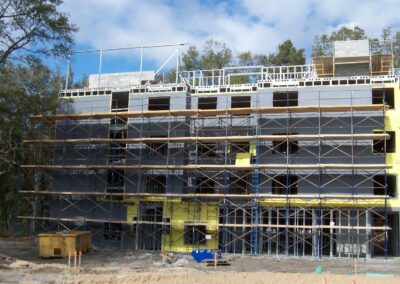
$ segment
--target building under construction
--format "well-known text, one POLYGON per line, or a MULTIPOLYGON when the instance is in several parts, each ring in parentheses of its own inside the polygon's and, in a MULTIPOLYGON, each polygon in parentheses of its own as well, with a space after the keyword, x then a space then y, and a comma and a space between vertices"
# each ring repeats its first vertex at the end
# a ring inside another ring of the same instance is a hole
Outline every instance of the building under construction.
POLYGON ((400 204, 397 179, 400 159, 400 146, 396 140, 400 115, 397 110, 400 105, 399 78, 395 73, 391 52, 374 52, 367 41, 335 42, 331 56, 314 58, 310 65, 274 67, 253 66, 247 67, 231 67, 219 70, 179 71, 175 84, 163 84, 156 80, 156 72, 97 74, 89 76, 89 86, 82 89, 65 89, 60 92, 59 114, 32 117, 42 135, 39 139, 24 141, 24 151, 31 154, 33 163, 22 166, 32 179, 32 187, 20 189, 20 198, 30 201, 32 212, 19 214, 19 218, 32 220, 32 234, 44 231, 75 230, 89 230, 93 232, 93 241, 97 246, 171 252, 189 252, 193 249, 219 249, 227 253, 297 256, 358 257, 399 256, 399 214, 400 204))

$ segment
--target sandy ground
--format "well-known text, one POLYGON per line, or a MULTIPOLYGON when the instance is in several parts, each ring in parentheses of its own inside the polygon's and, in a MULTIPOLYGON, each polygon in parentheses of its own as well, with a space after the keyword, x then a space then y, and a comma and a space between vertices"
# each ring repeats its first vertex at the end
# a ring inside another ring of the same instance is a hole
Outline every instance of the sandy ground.
POLYGON ((0 283, 208 283, 277 283, 317 283, 321 284, 340 283, 358 284, 363 283, 400 283, 400 277, 367 277, 365 273, 399 274, 400 259, 396 258, 387 260, 375 259, 369 261, 361 260, 357 261, 356 272, 353 259, 343 259, 282 258, 267 256, 258 257, 234 255, 224 255, 230 262, 231 266, 219 267, 208 266, 204 263, 197 263, 188 255, 175 255, 172 263, 166 263, 158 253, 152 253, 111 250, 99 250, 95 249, 82 257, 82 268, 68 268, 66 259, 44 259, 38 258, 37 247, 27 240, 19 242, 0 240, 0 283), (320 276, 315 274, 315 268, 319 265, 323 266, 323 272, 320 276))

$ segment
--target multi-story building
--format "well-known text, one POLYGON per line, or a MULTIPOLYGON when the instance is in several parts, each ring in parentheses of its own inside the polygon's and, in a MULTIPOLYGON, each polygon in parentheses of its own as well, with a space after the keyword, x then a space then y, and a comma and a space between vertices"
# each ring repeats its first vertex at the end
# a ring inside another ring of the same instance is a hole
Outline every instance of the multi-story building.
POLYGON ((94 243, 100 246, 187 253, 193 249, 220 249, 224 252, 300 256, 360 257, 399 256, 399 214, 400 204, 397 179, 400 147, 397 142, 400 104, 399 79, 394 72, 392 54, 372 54, 368 41, 336 42, 332 56, 314 58, 311 65, 272 67, 237 67, 218 70, 182 71, 179 82, 172 84, 156 84, 152 72, 91 75, 88 87, 83 89, 67 89, 60 92, 60 101, 64 102, 57 115, 37 116, 32 118, 48 130, 42 139, 25 141, 25 148, 34 150, 36 156, 52 152, 52 163, 23 165, 35 177, 33 190, 22 190, 19 194, 32 200, 33 214, 21 217, 43 225, 35 227, 42 230, 86 229, 94 231, 94 243))

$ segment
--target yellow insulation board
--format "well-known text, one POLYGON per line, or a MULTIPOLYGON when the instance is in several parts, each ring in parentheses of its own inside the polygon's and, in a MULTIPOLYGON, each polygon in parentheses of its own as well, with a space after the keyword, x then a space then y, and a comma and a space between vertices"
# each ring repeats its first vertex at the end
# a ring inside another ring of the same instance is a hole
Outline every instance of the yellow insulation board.
POLYGON ((257 152, 256 145, 255 141, 251 141, 250 144, 250 152, 251 156, 256 156, 257 152))
POLYGON ((127 205, 127 221, 135 221, 137 216, 138 208, 138 203, 135 203, 127 205))
MULTIPOLYGON (((396 141, 395 147, 397 152, 391 153, 386 154, 386 164, 393 167, 387 170, 387 174, 394 174, 398 175, 400 172, 400 134, 398 130, 400 126, 400 98, 399 85, 396 83, 391 83, 387 84, 383 84, 385 88, 394 88, 394 109, 390 109, 385 112, 385 131, 395 131, 396 141)), ((388 203, 388 207, 396 208, 400 208, 399 190, 400 182, 397 182, 396 195, 398 197, 391 199, 388 203)))
POLYGON ((164 206, 164 218, 169 218, 171 223, 171 229, 169 234, 162 237, 162 251, 171 252, 190 252, 194 249, 216 249, 218 246, 218 229, 217 225, 219 220, 218 203, 214 202, 201 203, 187 202, 183 202, 179 203, 166 203, 164 206), (184 240, 185 224, 187 222, 203 223, 206 227, 208 238, 205 244, 194 247, 192 244, 185 244, 184 240))
POLYGON ((242 166, 248 166, 250 165, 251 155, 250 153, 238 153, 236 154, 235 165, 242 166))

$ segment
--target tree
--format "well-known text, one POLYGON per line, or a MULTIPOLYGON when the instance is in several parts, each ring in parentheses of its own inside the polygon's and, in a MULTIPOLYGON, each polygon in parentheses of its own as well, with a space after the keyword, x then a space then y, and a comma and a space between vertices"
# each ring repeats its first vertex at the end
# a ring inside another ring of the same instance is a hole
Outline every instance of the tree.
POLYGON ((269 66, 275 65, 274 64, 274 56, 276 56, 272 53, 271 53, 267 55, 263 54, 259 54, 254 56, 254 60, 256 65, 269 66))
POLYGON ((233 55, 231 49, 223 42, 212 39, 208 39, 204 44, 201 54, 195 46, 190 46, 187 52, 182 55, 182 69, 189 71, 193 70, 206 69, 219 69, 223 68, 227 66, 231 63, 233 59, 233 55))
POLYGON ((208 39, 205 43, 203 47, 203 51, 201 56, 200 65, 202 69, 219 69, 223 68, 227 66, 231 63, 233 59, 233 55, 231 49, 227 47, 227 45, 223 42, 212 39, 208 39))
POLYGON ((33 135, 29 132, 31 128, 29 117, 34 114, 55 113, 57 106, 58 91, 62 88, 62 78, 58 73, 54 73, 37 59, 30 59, 26 66, 14 66, 10 64, 3 65, 0 70, 0 111, 2 114, 0 117, 0 175, 5 173, 15 164, 16 152, 23 137, 27 135, 33 135))
POLYGON ((72 34, 78 30, 77 27, 69 22, 68 15, 59 11, 58 8, 64 2, 61 0, 0 0, 0 65, 5 63, 11 54, 19 50, 25 51, 25 53, 50 55, 59 56, 66 56, 69 52, 73 44, 72 34))
MULTIPOLYGON (((241 66, 250 66, 255 65, 254 58, 251 52, 250 51, 246 51, 246 52, 239 53, 237 57, 238 65, 241 66)), ((247 75, 236 75, 230 77, 230 84, 246 84, 250 82, 251 78, 251 76, 247 75)), ((233 70, 232 74, 233 73, 237 73, 238 70, 233 70)))
MULTIPOLYGON (((44 65, 37 59, 28 58, 26 65, 13 66, 10 62, 0 66, 0 111, 2 115, 0 117, 0 233, 7 233, 10 229, 10 225, 12 221, 13 215, 17 210, 16 206, 17 198, 17 188, 27 187, 24 189, 31 189, 27 183, 30 177, 26 177, 19 167, 18 163, 32 163, 33 159, 37 159, 39 156, 28 155, 23 155, 20 150, 21 141, 24 139, 30 139, 37 138, 39 133, 45 137, 52 134, 41 125, 33 124, 29 118, 31 115, 55 113, 57 107, 60 103, 58 100, 58 92, 62 87, 63 79, 58 72, 54 72, 44 65)), ((43 150, 39 158, 45 160, 50 158, 50 152, 47 156, 43 150)))
POLYGON ((256 54, 252 55, 250 51, 239 53, 238 58, 238 66, 250 66, 255 65, 270 66, 293 65, 300 65, 305 63, 305 49, 296 49, 293 44, 291 40, 287 40, 279 45, 277 53, 263 54, 256 54))
POLYGON ((19 163, 25 163, 29 164, 32 159, 50 159, 51 157, 43 152, 40 156, 22 155, 20 149, 22 140, 36 137, 39 130, 45 135, 50 135, 53 133, 47 133, 42 124, 34 126, 29 119, 30 115, 38 114, 55 113, 60 103, 58 99, 58 92, 62 87, 63 79, 58 72, 54 72, 42 64, 38 55, 51 56, 67 56, 70 52, 73 42, 72 34, 77 31, 77 27, 70 23, 67 15, 58 10, 63 0, 0 0, 0 114, 0 175, 0 234, 9 231, 12 218, 16 211, 17 189, 26 185, 26 189, 31 189, 27 184, 30 177, 24 175, 19 167, 19 163), (14 58, 22 59, 17 66, 14 58))
POLYGON ((392 53, 393 55, 393 64, 395 68, 396 68, 400 67, 400 32, 396 31, 393 35, 393 33, 390 27, 385 27, 382 31, 380 38, 381 39, 371 39, 371 45, 378 50, 379 53, 392 53))
POLYGON ((395 68, 399 68, 400 66, 400 33, 398 30, 392 37, 392 50, 394 57, 394 66, 395 68))
POLYGON ((155 80, 156 82, 169 83, 175 83, 176 81, 176 68, 173 67, 166 72, 161 75, 163 76, 156 76, 155 80))
MULTIPOLYGON (((250 51, 246 51, 238 54, 237 58, 237 62, 238 66, 257 66, 261 65, 264 66, 269 66, 273 65, 273 61, 274 55, 272 54, 267 55, 261 54, 255 54, 253 55, 250 51)), ((253 82, 256 80, 256 77, 252 75, 237 75, 235 76, 231 76, 230 83, 233 84, 245 84, 253 82)), ((251 72, 255 70, 249 69, 247 71, 251 72)), ((237 73, 236 70, 232 73, 237 73)))
POLYGON ((85 88, 89 87, 89 78, 87 74, 84 74, 80 80, 76 82, 71 82, 72 86, 71 88, 77 89, 84 88, 85 88))
POLYGON ((360 27, 356 26, 352 29, 347 27, 343 27, 336 31, 333 31, 330 37, 330 40, 335 41, 357 40, 359 40, 367 39, 367 37, 364 30, 360 27))
POLYGON ((250 51, 245 51, 247 52, 243 52, 238 55, 239 66, 250 66, 255 65, 255 59, 250 51))
POLYGON ((286 41, 279 45, 278 48, 278 53, 273 56, 273 60, 274 65, 278 66, 287 65, 300 65, 305 64, 305 50, 303 49, 299 49, 297 50, 294 46, 291 40, 286 40, 286 41))
POLYGON ((196 48, 195 46, 189 46, 188 51, 182 55, 182 61, 184 70, 190 71, 194 70, 199 69, 200 65, 199 58, 199 53, 196 48))

